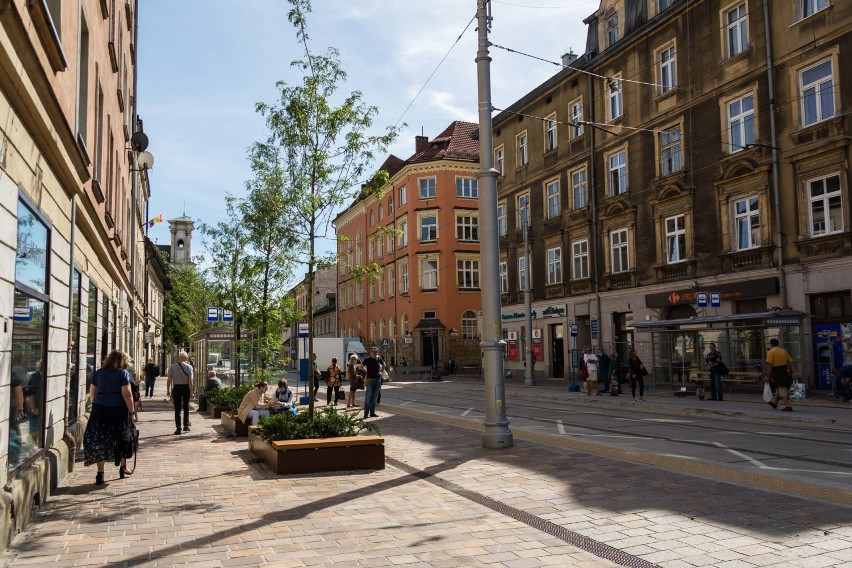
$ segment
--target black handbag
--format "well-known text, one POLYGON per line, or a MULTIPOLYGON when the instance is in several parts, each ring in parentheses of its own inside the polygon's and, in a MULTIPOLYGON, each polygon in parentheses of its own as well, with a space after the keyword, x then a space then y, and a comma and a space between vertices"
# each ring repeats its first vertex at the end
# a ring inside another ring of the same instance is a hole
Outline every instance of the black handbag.
POLYGON ((136 466, 136 458, 138 454, 139 438, 139 431, 131 421, 117 437, 114 452, 114 462, 117 467, 123 459, 134 458, 134 465, 132 469, 126 469, 127 475, 132 474, 136 466))
POLYGON ((725 365, 723 361, 720 360, 715 366, 715 370, 719 373, 720 376, 726 376, 729 374, 729 370, 727 366, 725 365))

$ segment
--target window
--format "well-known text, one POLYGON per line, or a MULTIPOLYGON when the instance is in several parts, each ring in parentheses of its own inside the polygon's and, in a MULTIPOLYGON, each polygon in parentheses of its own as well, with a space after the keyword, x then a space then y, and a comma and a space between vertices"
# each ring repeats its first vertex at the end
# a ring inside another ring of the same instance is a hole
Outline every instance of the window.
POLYGON ((374 210, 370 210, 369 215, 369 224, 371 227, 375 225, 375 212, 374 210))
POLYGON ((545 184, 546 204, 547 219, 554 219, 559 217, 561 213, 560 189, 558 180, 553 180, 545 184))
POLYGON ((758 197, 754 196, 734 202, 734 206, 736 233, 736 250, 745 250, 760 246, 761 242, 760 235, 760 225, 759 202, 758 197))
POLYGON ((457 197, 474 199, 478 198, 477 180, 472 178, 456 178, 457 192, 457 197))
POLYGON ((755 142, 754 108, 754 96, 750 94, 728 103, 728 121, 730 153, 735 153, 745 148, 746 146, 755 142))
POLYGON ((659 91, 661 94, 666 93, 675 88, 676 84, 676 58, 674 45, 670 45, 659 52, 658 60, 659 70, 659 91))
POLYGON ((570 173, 572 187, 573 209, 577 210, 586 207, 587 203, 586 168, 584 167, 570 173))
POLYGON ((399 188, 399 203, 400 207, 405 205, 407 201, 406 192, 406 186, 403 186, 399 188))
POLYGON ((420 240, 423 242, 431 242, 437 240, 437 215, 425 215, 419 218, 420 224, 420 240))
POLYGON ((478 323, 476 313, 472 310, 467 310, 462 315, 461 320, 463 339, 478 339, 479 335, 478 330, 478 323))
POLYGON ((835 116, 835 103, 832 64, 832 60, 825 60, 800 72, 800 77, 803 125, 808 126, 835 116))
POLYGON ((399 267, 399 292, 402 294, 407 293, 409 289, 409 283, 408 264, 401 264, 399 267))
POLYGON ((573 272, 573 280, 589 279, 589 263, 588 248, 589 244, 588 240, 581 240, 572 242, 573 272))
POLYGON ((389 297, 395 296, 396 290, 396 276, 394 268, 390 266, 387 271, 388 289, 388 293, 389 297))
POLYGON ((499 263, 500 290, 501 294, 506 294, 509 292, 508 275, 507 262, 503 261, 499 263))
POLYGON ((523 194, 518 196, 517 201, 517 226, 519 229, 525 225, 529 220, 529 213, 530 197, 528 193, 523 194))
POLYGON ((378 258, 383 258, 385 254, 385 237, 380 233, 376 236, 378 251, 378 258))
POLYGON ((388 215, 392 215, 394 211, 394 198, 392 194, 391 195, 388 199, 388 203, 387 208, 388 215))
POLYGON ((77 114, 76 118, 77 126, 77 132, 84 145, 87 141, 88 128, 89 88, 89 31, 85 17, 81 13, 80 32, 80 45, 78 55, 78 62, 79 76, 77 84, 77 114))
POLYGON ((658 0, 658 12, 661 12, 666 9, 672 6, 673 0, 658 0))
POLYGON ((383 276, 378 279, 379 291, 379 296, 378 296, 380 300, 383 300, 385 296, 385 288, 386 282, 383 276))
POLYGON ((802 19, 809 17, 822 10, 827 8, 829 4, 828 0, 800 0, 801 4, 802 19))
POLYGON ((474 259, 459 259, 457 262, 457 284, 459 288, 468 289, 477 289, 480 287, 479 272, 479 261, 474 259))
POLYGON ((520 253, 518 260, 518 282, 519 290, 522 291, 526 290, 528 282, 527 281, 527 267, 526 256, 520 253))
POLYGON ((547 250, 547 284, 557 284, 562 282, 562 269, 561 248, 552 248, 547 250))
POLYGON ((402 336, 407 336, 410 334, 409 329, 409 319, 407 314, 403 314, 401 318, 400 327, 400 332, 402 336))
POLYGON ((843 231, 842 200, 840 185, 840 178, 838 174, 833 174, 828 176, 807 181, 811 230, 811 236, 814 237, 843 231))
POLYGON ((437 260, 423 259, 420 262, 420 276, 421 290, 435 290, 438 286, 438 267, 437 260))
POLYGON ((545 119, 545 152, 549 152, 556 149, 557 145, 557 124, 556 115, 553 114, 545 119))
POLYGON ((507 203, 503 202, 497 205, 498 216, 497 219, 498 232, 498 236, 506 236, 508 232, 507 223, 507 209, 506 204, 507 203))
POLYGON ((403 248, 407 246, 407 220, 402 220, 399 224, 399 248, 403 248))
POLYGON ((745 1, 735 7, 725 12, 726 39, 728 52, 727 55, 729 58, 740 54, 748 48, 748 27, 745 1))
POLYGON ((419 180, 419 195, 421 199, 426 199, 435 198, 436 194, 436 178, 424 178, 419 180))
POLYGON ((357 260, 357 266, 363 266, 363 252, 362 237, 360 229, 359 229, 356 240, 357 260))
POLYGON ((665 219, 666 248, 667 258, 667 262, 670 264, 686 261, 686 242, 685 219, 684 215, 679 215, 665 219))
POLYGON ((607 31, 607 46, 611 46, 615 44, 618 40, 619 36, 618 23, 618 14, 614 14, 613 16, 608 19, 606 23, 607 31))
POLYGON ((369 286, 369 299, 370 303, 375 301, 376 289, 376 282, 374 281, 370 281, 369 286))
POLYGON ((478 217, 474 215, 457 215, 457 239, 460 241, 470 241, 474 242, 478 241, 478 217))
POLYGON ((494 154, 494 162, 495 168, 498 172, 500 176, 504 176, 504 171, 505 153, 504 148, 502 145, 495 149, 494 154))
POLYGON ((608 156, 609 180, 609 194, 612 196, 623 194, 627 192, 626 150, 622 150, 608 156))
POLYGON ((381 221, 384 219, 384 208, 382 204, 379 204, 378 211, 378 220, 381 221))
POLYGON ((572 126, 570 129, 571 138, 575 139, 583 134, 583 108, 582 99, 577 99, 570 104, 572 126))
POLYGON ((376 254, 375 250, 376 248, 376 244, 372 237, 369 240, 368 262, 372 262, 376 259, 376 254))
POLYGON ((621 117, 623 113, 622 96, 622 83, 619 76, 617 76, 607 82, 608 106, 608 119, 611 121, 621 117))
POLYGON ((610 232, 611 259, 612 265, 612 273, 621 273, 629 271, 629 259, 628 236, 627 229, 621 229, 610 232))
POLYGON ((660 133, 660 159, 661 175, 666 176, 681 171, 682 167, 681 156, 681 143, 680 128, 679 126, 660 133))
POLYGON ((520 167, 525 165, 528 163, 527 144, 527 135, 525 130, 524 132, 516 137, 517 159, 517 166, 520 167))

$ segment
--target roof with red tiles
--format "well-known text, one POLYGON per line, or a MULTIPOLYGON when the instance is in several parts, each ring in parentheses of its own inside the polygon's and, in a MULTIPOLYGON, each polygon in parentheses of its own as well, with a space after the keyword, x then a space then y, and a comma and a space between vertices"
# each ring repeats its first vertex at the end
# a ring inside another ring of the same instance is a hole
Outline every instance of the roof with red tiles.
POLYGON ((412 155, 405 163, 419 163, 444 159, 479 162, 479 140, 471 139, 471 134, 478 129, 478 124, 462 121, 454 121, 441 133, 433 139, 428 141, 428 148, 412 155))

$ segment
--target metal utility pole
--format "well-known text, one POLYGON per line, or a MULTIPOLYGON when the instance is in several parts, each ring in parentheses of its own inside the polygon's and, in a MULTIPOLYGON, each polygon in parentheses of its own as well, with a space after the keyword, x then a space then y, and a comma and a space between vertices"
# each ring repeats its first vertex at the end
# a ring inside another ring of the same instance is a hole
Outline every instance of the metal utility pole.
MULTIPOLYGON (((477 68, 479 108, 480 169, 477 175, 479 198, 481 250, 480 259, 482 274, 493 275, 499 273, 499 247, 497 221, 497 181, 498 173, 493 167, 493 154, 490 81, 490 60, 487 35, 491 17, 487 12, 491 0, 477 0, 478 49, 476 58, 477 68)), ((486 415, 482 440, 485 448, 508 448, 513 446, 513 438, 505 412, 505 387, 503 371, 503 348, 505 343, 502 339, 499 279, 487 278, 481 280, 483 327, 481 346, 483 357, 483 371, 486 415)))
POLYGON ((526 345, 525 359, 526 363, 525 386, 535 386, 534 367, 535 362, 532 343, 533 339, 532 320, 532 298, 531 275, 531 257, 528 237, 529 215, 529 209, 527 209, 523 222, 523 233, 525 261, 525 280, 524 284, 525 298, 525 317, 526 335, 525 339, 526 345))

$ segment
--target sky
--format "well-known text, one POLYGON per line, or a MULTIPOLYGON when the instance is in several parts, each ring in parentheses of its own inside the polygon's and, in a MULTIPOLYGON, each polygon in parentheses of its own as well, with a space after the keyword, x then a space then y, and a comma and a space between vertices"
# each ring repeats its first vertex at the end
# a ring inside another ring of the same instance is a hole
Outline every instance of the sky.
MULTIPOLYGON (((245 182, 252 177, 246 153, 252 143, 263 140, 267 133, 262 117, 254 111, 258 102, 275 103, 279 92, 276 83, 300 84, 300 76, 289 64, 304 54, 286 17, 290 4, 284 0, 139 0, 137 105, 155 162, 151 173, 150 218, 162 214, 166 220, 186 214, 198 222, 214 224, 224 218, 225 195, 245 196, 245 182)), ((349 79, 338 91, 341 96, 359 90, 365 103, 379 108, 374 133, 383 133, 387 127, 407 123, 389 152, 403 159, 413 154, 415 135, 436 136, 455 120, 478 122, 476 67, 477 35, 475 17, 476 0, 315 0, 307 20, 312 52, 336 48, 349 79)), ((570 50, 582 55, 587 30, 582 20, 598 9, 599 0, 492 0, 491 42, 555 62, 570 50)), ((504 109, 560 70, 557 66, 491 47, 492 106, 504 109)), ((167 221, 150 228, 149 237, 162 245, 171 242, 167 221)), ((201 234, 193 233, 193 255, 203 254, 201 234)), ((328 250, 333 243, 317 244, 328 250)))

